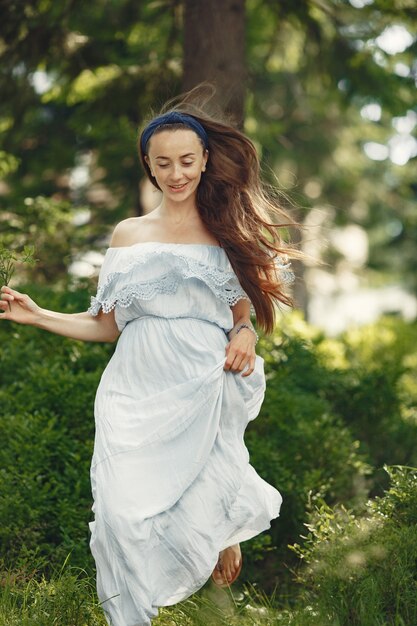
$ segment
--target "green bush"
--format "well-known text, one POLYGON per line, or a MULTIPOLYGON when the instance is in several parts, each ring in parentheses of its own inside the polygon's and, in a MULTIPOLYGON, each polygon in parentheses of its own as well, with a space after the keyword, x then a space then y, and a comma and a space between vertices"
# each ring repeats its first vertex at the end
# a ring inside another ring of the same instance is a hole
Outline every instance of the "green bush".
MULTIPOLYGON (((88 521, 92 519, 89 470, 94 438, 94 395, 103 369, 114 348, 111 344, 84 343, 70 340, 33 328, 0 322, 0 339, 2 347, 0 354, 0 402, 1 408, 0 425, 2 440, 0 459, 2 486, 0 497, 0 553, 8 566, 33 560, 43 560, 46 570, 62 562, 68 553, 72 552, 72 563, 92 569, 92 562, 88 546, 88 521)), ((44 288, 32 288, 27 290, 42 306, 57 310, 82 310, 87 305, 88 293, 82 290, 60 294, 44 288)))
POLYGON ((297 545, 293 548, 306 564, 299 572, 299 580, 304 586, 304 599, 307 604, 315 607, 316 614, 320 616, 318 623, 336 626, 410 626, 417 623, 417 469, 399 467, 387 469, 391 482, 391 487, 383 496, 369 501, 364 515, 357 516, 341 507, 329 508, 325 503, 312 511, 308 525, 309 533, 302 545, 297 545))
POLYGON ((324 499, 327 504, 343 503, 359 512, 364 506, 368 494, 381 494, 387 485, 386 473, 382 469, 384 463, 417 465, 417 324, 408 324, 397 319, 383 318, 376 324, 347 332, 338 339, 329 339, 321 332, 307 325, 296 312, 281 321, 280 327, 271 338, 260 340, 260 351, 266 362, 267 392, 260 416, 248 426, 246 439, 254 466, 265 479, 279 488, 283 496, 282 515, 272 525, 271 534, 260 538, 264 542, 271 538, 270 545, 246 544, 245 551, 255 548, 264 549, 265 562, 247 570, 251 580, 259 580, 271 590, 277 581, 277 572, 282 587, 282 572, 297 565, 287 551, 287 545, 296 542, 305 522, 307 507, 317 499, 324 499))
POLYGON ((326 385, 325 392, 334 406, 335 412, 340 415, 353 434, 362 443, 360 447, 376 470, 374 476, 373 493, 378 494, 387 486, 386 475, 380 471, 384 464, 392 464, 417 465, 417 324, 408 324, 396 318, 383 318, 376 324, 360 329, 349 330, 338 340, 343 349, 345 365, 339 369, 340 378, 344 378, 343 383, 333 387, 326 385))
MULTIPOLYGON (((259 417, 248 426, 246 438, 253 465, 264 479, 277 486, 283 497, 281 517, 273 523, 271 531, 272 543, 278 550, 268 554, 269 568, 282 573, 291 558, 286 546, 296 541, 303 528, 308 503, 311 498, 326 498, 328 502, 362 502, 365 496, 364 478, 368 469, 363 457, 358 454, 358 444, 321 390, 325 378, 333 375, 321 365, 310 341, 282 332, 269 339, 262 339, 261 348, 266 360, 267 382, 267 394, 259 417)), ((277 581, 273 575, 270 579, 269 590, 277 581)), ((251 579, 259 579, 254 569, 251 573, 251 579)))

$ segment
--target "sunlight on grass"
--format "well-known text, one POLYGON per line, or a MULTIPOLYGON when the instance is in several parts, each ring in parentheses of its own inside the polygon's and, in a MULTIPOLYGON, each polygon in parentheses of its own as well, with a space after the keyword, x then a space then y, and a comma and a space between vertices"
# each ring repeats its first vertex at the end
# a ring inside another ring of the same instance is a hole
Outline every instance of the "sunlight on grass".
MULTIPOLYGON (((35 573, 19 573, 8 571, 3 572, 0 579, 0 626, 108 626, 95 594, 95 583, 82 569, 70 567, 66 564, 48 580, 44 577, 37 578, 35 573)), ((159 616, 153 622, 153 626, 271 626, 317 626, 310 618, 309 611, 296 615, 288 610, 280 611, 274 607, 275 594, 269 597, 264 593, 251 585, 246 585, 242 591, 236 592, 230 589, 220 590, 209 583, 201 592, 174 606, 160 609, 159 616)))

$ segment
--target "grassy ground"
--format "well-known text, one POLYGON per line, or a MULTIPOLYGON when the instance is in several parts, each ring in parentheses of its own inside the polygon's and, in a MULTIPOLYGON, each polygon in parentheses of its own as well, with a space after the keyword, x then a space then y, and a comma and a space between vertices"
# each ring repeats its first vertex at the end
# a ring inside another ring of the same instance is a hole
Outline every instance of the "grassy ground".
MULTIPOLYGON (((108 626, 96 598, 94 581, 81 570, 66 566, 49 580, 27 574, 3 573, 0 582, 0 626, 108 626)), ((172 607, 160 609, 159 617, 153 622, 154 626, 293 626, 320 626, 317 622, 311 621, 312 616, 307 612, 295 614, 290 611, 282 611, 272 608, 274 598, 268 598, 253 587, 246 587, 241 591, 219 590, 209 583, 200 593, 187 600, 172 607)))

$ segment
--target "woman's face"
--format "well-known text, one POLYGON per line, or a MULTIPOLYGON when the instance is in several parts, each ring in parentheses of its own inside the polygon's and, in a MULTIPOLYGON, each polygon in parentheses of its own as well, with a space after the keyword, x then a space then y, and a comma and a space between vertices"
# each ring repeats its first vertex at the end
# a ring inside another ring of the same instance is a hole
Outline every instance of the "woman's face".
POLYGON ((174 201, 183 202, 191 197, 195 197, 202 173, 205 169, 209 153, 203 149, 201 142, 194 131, 186 129, 166 130, 157 133, 151 137, 149 143, 148 154, 145 159, 164 196, 174 201))

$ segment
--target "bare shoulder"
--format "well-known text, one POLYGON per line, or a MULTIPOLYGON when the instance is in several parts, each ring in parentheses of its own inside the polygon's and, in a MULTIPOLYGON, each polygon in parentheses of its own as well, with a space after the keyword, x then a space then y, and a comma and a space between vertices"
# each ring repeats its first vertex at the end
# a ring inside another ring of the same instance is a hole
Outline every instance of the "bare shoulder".
POLYGON ((110 247, 120 247, 129 246, 137 242, 140 238, 141 226, 141 222, 146 221, 146 216, 141 217, 133 217, 123 220, 116 225, 113 231, 110 243, 110 247))

